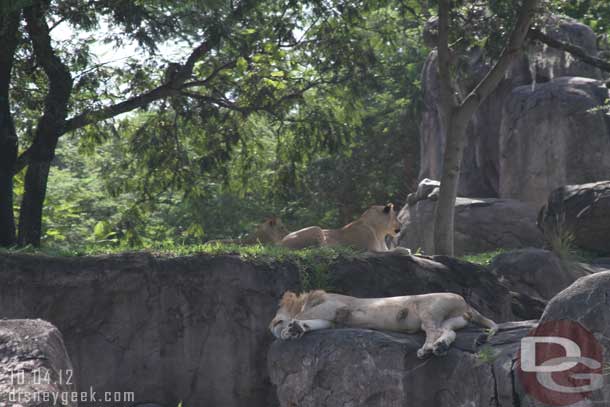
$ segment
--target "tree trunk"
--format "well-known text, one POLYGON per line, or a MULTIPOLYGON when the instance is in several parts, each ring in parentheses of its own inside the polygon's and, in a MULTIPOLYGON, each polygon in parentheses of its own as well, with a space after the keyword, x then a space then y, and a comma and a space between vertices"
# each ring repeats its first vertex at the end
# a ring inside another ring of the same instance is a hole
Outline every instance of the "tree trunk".
POLYGON ((441 186, 436 207, 436 217, 434 235, 434 244, 436 253, 446 255, 453 256, 454 252, 454 209, 458 188, 462 157, 466 141, 466 129, 469 119, 455 114, 449 116, 449 125, 445 132, 445 138, 446 142, 443 160, 443 170, 441 180, 441 186))
POLYGON ((456 93, 451 78, 451 66, 448 36, 450 10, 451 4, 449 0, 439 0, 439 37, 438 41, 439 63, 439 77, 441 98, 439 107, 441 126, 446 140, 439 198, 436 209, 434 232, 435 253, 452 256, 454 252, 454 215, 459 179, 461 162, 466 141, 466 131, 468 123, 482 102, 490 95, 500 82, 513 61, 520 54, 539 0, 524 0, 521 6, 517 20, 506 45, 498 61, 487 74, 467 96, 460 104, 456 103, 455 98, 456 93))
POLYGON ((43 69, 48 79, 49 89, 45 101, 44 112, 37 125, 34 139, 30 151, 24 185, 25 189, 20 211, 18 244, 40 246, 42 227, 42 213, 49 171, 59 137, 62 133, 67 113, 67 108, 72 88, 72 79, 68 69, 56 55, 51 45, 51 40, 48 26, 45 19, 48 3, 44 1, 37 1, 30 7, 24 8, 24 15, 27 23, 26 27, 33 46, 37 61, 43 69))
POLYGON ((14 54, 18 39, 18 28, 20 13, 19 10, 0 16, 0 43, 4 45, 0 49, 0 246, 7 247, 16 244, 16 234, 13 207, 13 171, 17 157, 17 137, 10 109, 9 90, 14 54))

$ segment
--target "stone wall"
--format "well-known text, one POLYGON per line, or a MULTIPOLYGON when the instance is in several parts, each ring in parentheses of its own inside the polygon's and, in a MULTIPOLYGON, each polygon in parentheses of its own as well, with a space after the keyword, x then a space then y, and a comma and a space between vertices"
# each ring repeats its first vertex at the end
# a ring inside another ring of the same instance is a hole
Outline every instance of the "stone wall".
POLYGON ((295 265, 278 263, 260 265, 242 261, 236 256, 194 256, 178 258, 156 258, 148 254, 126 254, 115 256, 68 258, 22 255, 0 255, 0 318, 43 318, 55 324, 64 335, 66 346, 74 364, 77 382, 82 390, 92 386, 97 391, 135 392, 136 401, 155 401, 168 406, 176 406, 180 401, 193 406, 272 406, 276 404, 265 367, 266 350, 272 340, 266 326, 275 312, 277 301, 285 289, 298 289, 300 276, 295 265))

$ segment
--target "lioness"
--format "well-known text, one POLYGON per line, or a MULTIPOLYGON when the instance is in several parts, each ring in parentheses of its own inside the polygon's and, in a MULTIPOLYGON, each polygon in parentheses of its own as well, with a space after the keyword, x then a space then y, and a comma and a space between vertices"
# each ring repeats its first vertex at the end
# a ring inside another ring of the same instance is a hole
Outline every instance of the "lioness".
MULTIPOLYGON (((400 231, 400 224, 397 218, 397 214, 392 204, 371 206, 359 219, 339 229, 323 229, 317 226, 308 227, 288 234, 280 241, 278 245, 293 249, 301 249, 310 247, 333 246, 349 246, 366 251, 381 252, 389 251, 385 241, 386 234, 395 237, 400 231)), ((398 251, 409 251, 400 247, 398 251)))
POLYGON ((476 310, 467 304, 462 296, 452 293, 435 293, 419 295, 366 299, 330 293, 321 290, 317 290, 299 295, 289 291, 283 295, 278 312, 270 323, 269 328, 275 337, 283 340, 300 338, 303 334, 310 331, 331 328, 337 325, 351 327, 412 333, 422 330, 426 332, 426 342, 417 352, 418 358, 424 358, 431 354, 440 356, 445 354, 456 336, 455 330, 466 326, 471 321, 490 329, 488 335, 492 335, 498 330, 495 322, 483 316, 476 310))
POLYGON ((225 244, 254 244, 258 243, 265 244, 277 244, 281 241, 283 237, 287 235, 288 231, 279 218, 274 216, 267 219, 256 227, 256 229, 246 237, 241 239, 228 239, 214 240, 206 242, 208 244, 224 243, 225 244))

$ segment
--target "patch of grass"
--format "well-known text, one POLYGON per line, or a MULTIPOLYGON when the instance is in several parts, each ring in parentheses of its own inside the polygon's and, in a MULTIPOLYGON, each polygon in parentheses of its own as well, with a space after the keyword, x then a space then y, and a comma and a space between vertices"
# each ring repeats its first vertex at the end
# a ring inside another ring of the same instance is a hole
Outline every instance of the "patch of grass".
POLYGON ((216 242, 197 245, 181 245, 172 243, 149 247, 137 247, 139 248, 94 245, 78 247, 53 247, 45 246, 38 248, 30 246, 16 248, 0 249, 0 253, 19 253, 65 257, 101 255, 141 252, 147 252, 155 256, 172 257, 188 256, 200 254, 217 255, 236 255, 246 261, 261 265, 279 262, 290 262, 295 264, 299 270, 303 290, 324 289, 330 289, 328 281, 328 271, 333 263, 342 259, 348 259, 357 256, 360 252, 347 247, 315 248, 300 250, 292 250, 278 246, 257 244, 253 245, 245 245, 229 244, 216 242))
POLYGON ((497 358, 499 354, 499 352, 489 345, 486 345, 482 347, 480 351, 475 354, 476 360, 477 365, 488 364, 492 365, 497 358))
POLYGON ((500 254, 505 252, 505 249, 498 249, 494 251, 473 254, 463 255, 460 259, 468 262, 477 264, 485 266, 489 265, 493 259, 500 254))

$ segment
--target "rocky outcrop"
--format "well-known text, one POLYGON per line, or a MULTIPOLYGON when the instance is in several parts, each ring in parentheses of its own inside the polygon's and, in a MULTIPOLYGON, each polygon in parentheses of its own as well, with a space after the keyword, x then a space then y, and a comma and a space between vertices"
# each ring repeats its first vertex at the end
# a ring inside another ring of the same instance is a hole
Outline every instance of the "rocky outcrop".
MULTIPOLYGON (((521 339, 528 334, 542 336, 562 336, 575 341, 585 356, 607 361, 610 354, 610 270, 581 278, 561 292, 550 301, 539 323, 527 322, 501 324, 499 332, 482 348, 474 344, 476 336, 482 331, 471 327, 458 331, 456 341, 445 357, 433 357, 424 361, 417 359, 415 352, 424 342, 424 334, 409 335, 370 330, 340 329, 312 332, 295 341, 277 341, 271 346, 268 357, 268 366, 282 407, 325 407, 349 405, 353 407, 398 406, 436 407, 473 406, 492 406, 499 407, 561 405, 569 404, 590 407, 607 404, 610 399, 610 387, 604 386, 589 394, 586 400, 580 393, 553 393, 555 402, 548 404, 541 402, 540 383, 534 372, 529 377, 523 374, 520 361, 521 339), (552 327, 545 335, 541 331, 531 332, 545 327, 552 327), (582 328, 588 330, 587 334, 582 333, 582 328)), ((539 363, 564 354, 558 351, 557 345, 536 347, 536 359, 539 363)), ((570 380, 560 382, 563 386, 589 385, 589 381, 575 383, 572 375, 570 380)), ((587 373, 587 370, 576 369, 571 372, 587 373)), ((554 374, 554 380, 564 380, 554 374)))
POLYGON ((194 256, 175 258, 158 258, 145 253, 110 256, 71 258, 0 254, 0 316, 6 318, 40 317, 50 321, 61 330, 74 365, 75 378, 81 388, 87 390, 91 386, 98 392, 134 392, 135 401, 153 401, 162 405, 175 406, 182 400, 185 405, 206 406, 272 406, 276 403, 265 366, 266 350, 272 340, 266 326, 276 311, 277 302, 285 289, 299 289, 299 272, 296 265, 287 263, 259 263, 241 260, 238 256, 194 256))
MULTIPOLYGON (((601 140, 597 136, 604 134, 606 143, 600 151, 605 152, 591 157, 606 156, 610 142, 610 129, 600 120, 603 115, 586 113, 586 109, 603 98, 601 89, 594 89, 600 82, 588 88, 581 86, 566 86, 554 79, 561 77, 578 77, 600 80, 601 76, 598 70, 561 52, 537 43, 530 43, 522 59, 514 63, 505 78, 480 107, 472 119, 467 130, 467 141, 462 162, 458 195, 468 197, 497 197, 527 200, 540 205, 551 189, 564 184, 567 178, 572 184, 610 178, 609 165, 594 158, 584 163, 578 160, 579 150, 588 152, 600 147, 601 140), (535 95, 549 94, 549 88, 554 88, 559 101, 545 101, 546 106, 537 106, 531 102, 535 95), (586 134, 589 129, 593 130, 593 138, 580 138, 578 147, 561 155, 556 150, 576 139, 578 135, 586 134), (540 185, 545 176, 559 181, 540 185), (547 143, 547 137, 561 135, 560 139, 547 143), (556 83, 538 91, 539 87, 550 81, 556 83), (550 153, 546 155, 544 149, 552 145, 550 153), (528 94, 529 104, 524 100, 524 94, 528 94), (515 160, 526 165, 520 168, 515 160), (538 117, 528 115, 530 110, 538 117), (582 169, 576 168, 583 163, 582 169), (533 192, 548 188, 542 192, 533 192)), ((437 56, 434 50, 429 56, 422 71, 422 85, 424 92, 424 107, 420 130, 420 178, 441 179, 442 158, 445 142, 441 133, 438 109, 440 95, 437 77, 437 56)), ((554 38, 580 46, 593 55, 597 55, 596 36, 590 28, 571 19, 552 17, 545 22, 546 33, 554 38)), ((462 95, 471 90, 490 68, 489 59, 481 50, 474 49, 461 57, 464 74, 458 74, 458 84, 462 95)))
POLYGON ((74 371, 63 342, 61 333, 50 323, 40 320, 0 320, 0 405, 5 406, 38 407, 65 406, 76 407, 77 403, 72 398, 76 389, 74 371))
MULTIPOLYGON (((588 347, 601 345, 603 352, 603 359, 606 363, 610 358, 610 270, 589 276, 580 279, 560 293, 550 301, 540 321, 541 324, 549 322, 565 320, 575 321, 590 332, 597 343, 579 343, 585 356, 588 347)), ((590 398, 579 405, 589 407, 607 405, 610 398, 610 387, 606 384, 599 390, 593 392, 590 398)), ((557 355, 549 354, 553 349, 545 348, 541 352, 541 361, 557 355)), ((603 367, 605 374, 608 367, 603 367)), ((543 406, 541 403, 535 406, 543 406)))
POLYGON ((580 248, 595 252, 610 254, 610 181, 578 185, 567 185, 556 189, 549 195, 547 205, 540 211, 539 225, 549 240, 563 233, 568 233, 572 235, 574 244, 580 248))
POLYGON ((530 202, 540 206, 546 202, 549 192, 563 185, 589 182, 610 178, 610 162, 607 158, 610 154, 610 118, 602 111, 591 110, 603 105, 610 95, 608 90, 601 81, 586 78, 563 77, 535 86, 522 86, 515 89, 505 103, 500 136, 500 196, 530 202))
POLYGON ((530 248, 502 253, 495 257, 488 268, 499 277, 500 282, 504 283, 511 291, 529 295, 531 297, 548 300, 567 287, 579 278, 589 274, 580 267, 573 266, 568 263, 563 263, 555 253, 546 250, 530 248))
POLYGON ((438 195, 440 192, 440 182, 435 180, 431 180, 426 178, 419 182, 416 192, 408 194, 407 199, 407 206, 414 206, 417 202, 428 199, 434 201, 438 200, 438 195))
MULTIPOLYGON (((257 259, 245 260, 236 255, 200 255, 172 258, 139 253, 105 256, 64 258, 0 253, 0 318, 43 318, 50 321, 61 330, 74 366, 74 377, 82 390, 92 387, 99 392, 133 392, 136 402, 154 402, 160 405, 175 406, 181 401, 186 405, 230 407, 236 406, 275 407, 278 403, 266 366, 266 353, 272 341, 267 325, 277 310, 277 302, 285 290, 303 291, 305 273, 296 263, 257 259)), ((448 257, 425 257, 389 253, 341 257, 327 267, 317 267, 308 274, 308 288, 322 287, 335 292, 364 297, 379 297, 445 291, 459 293, 484 314, 500 321, 522 318, 524 314, 513 313, 515 300, 504 285, 486 268, 448 257)), ((521 310, 530 309, 526 295, 520 300, 521 310)))
POLYGON ((535 325, 531 322, 501 324, 500 332, 492 338, 483 351, 473 344, 482 331, 477 329, 467 329, 460 331, 455 342, 445 357, 435 357, 423 361, 416 358, 416 351, 424 342, 424 334, 410 335, 366 330, 340 329, 308 333, 296 341, 274 341, 268 356, 268 364, 272 382, 276 385, 281 407, 332 407, 348 405, 354 407, 401 407, 406 406, 429 407, 480 406, 515 407, 522 397, 515 392, 515 379, 512 373, 513 361, 518 349, 520 339, 535 325))
MULTIPOLYGON (((456 199, 455 212, 455 226, 454 245, 455 254, 459 256, 468 253, 477 253, 496 250, 500 248, 510 249, 530 247, 542 247, 544 242, 542 234, 536 227, 537 208, 529 204, 509 199, 473 199, 460 197, 456 199)), ((398 216, 402 226, 398 241, 400 246, 407 247, 416 250, 420 249, 425 253, 432 253, 434 246, 434 217, 436 202, 429 200, 422 200, 411 206, 405 205, 398 216)))

